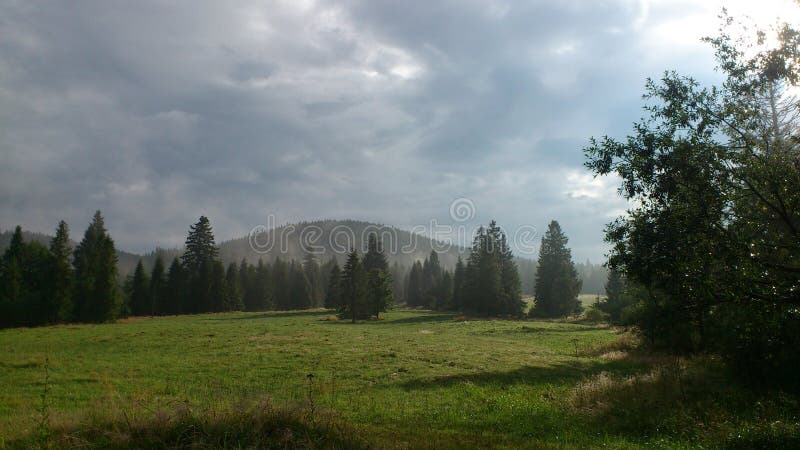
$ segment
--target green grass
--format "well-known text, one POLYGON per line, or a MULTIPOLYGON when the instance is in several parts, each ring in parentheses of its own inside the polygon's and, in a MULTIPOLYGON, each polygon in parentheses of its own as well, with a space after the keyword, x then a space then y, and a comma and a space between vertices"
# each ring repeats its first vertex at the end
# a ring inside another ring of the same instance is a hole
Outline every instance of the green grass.
MULTIPOLYGON (((236 405, 261 401, 293 411, 310 411, 308 374, 314 374, 310 388, 315 412, 353 429, 361 440, 377 447, 448 448, 471 447, 689 447, 697 445, 790 442, 798 435, 797 402, 784 394, 750 394, 740 388, 731 387, 713 361, 689 361, 637 355, 629 349, 631 338, 605 326, 542 321, 462 320, 451 314, 413 311, 393 311, 382 320, 355 324, 332 320, 329 311, 271 313, 239 313, 136 319, 108 325, 75 325, 0 331, 0 442, 15 444, 36 435, 43 416, 57 429, 78 431, 82 423, 103 424, 102 415, 115 416, 118 424, 135 418, 138 425, 185 404, 200 417, 221 417, 220 411, 242 411, 236 405), (46 364, 49 376, 46 408, 42 408, 46 364), (769 405, 753 414, 753 404, 769 405)), ((322 433, 311 414, 312 436, 322 433)))

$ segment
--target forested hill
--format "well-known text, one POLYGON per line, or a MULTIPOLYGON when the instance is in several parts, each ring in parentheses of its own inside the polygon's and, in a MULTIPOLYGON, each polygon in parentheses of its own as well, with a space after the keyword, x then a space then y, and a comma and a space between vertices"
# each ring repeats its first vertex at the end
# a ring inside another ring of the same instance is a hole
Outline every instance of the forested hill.
MULTIPOLYGON (((256 243, 264 246, 262 253, 252 249, 249 236, 219 242, 220 256, 223 263, 238 262, 245 259, 254 265, 261 258, 266 262, 272 262, 278 257, 287 260, 302 260, 304 253, 301 242, 319 249, 322 253, 316 257, 322 263, 334 256, 343 264, 345 252, 341 250, 352 245, 360 249, 365 248, 367 235, 372 231, 383 237, 390 264, 396 264, 407 269, 417 260, 422 260, 429 255, 433 248, 437 249, 442 266, 452 271, 459 255, 466 259, 469 253, 466 248, 454 245, 449 247, 436 243, 427 237, 389 226, 369 222, 350 220, 323 220, 283 225, 275 228, 267 234, 256 235, 256 243)), ((123 276, 132 273, 140 257, 146 269, 151 269, 157 254, 161 254, 165 264, 181 254, 182 248, 156 249, 143 255, 117 250, 119 273, 123 276)), ((606 277, 605 267, 588 262, 577 263, 576 268, 583 282, 582 292, 588 294, 603 294, 606 277)), ((524 294, 533 294, 536 262, 526 258, 517 258, 524 294)), ((23 230, 24 239, 40 242, 48 246, 52 236, 23 230)), ((10 241, 12 230, 5 230, 0 233, 0 251, 4 251, 10 241)), ((76 245, 75 239, 79 239, 82 235, 73 232, 72 247, 76 245)))

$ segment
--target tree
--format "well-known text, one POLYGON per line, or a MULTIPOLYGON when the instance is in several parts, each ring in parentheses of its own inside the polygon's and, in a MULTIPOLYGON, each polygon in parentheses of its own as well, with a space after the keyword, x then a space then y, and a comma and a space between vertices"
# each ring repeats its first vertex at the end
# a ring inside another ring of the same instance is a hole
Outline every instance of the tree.
POLYGON ((291 290, 291 281, 289 270, 289 265, 284 261, 278 258, 274 262, 272 268, 272 278, 273 284, 275 309, 280 310, 287 310, 291 309, 291 300, 290 296, 291 290))
POLYGON ((174 258, 168 270, 165 291, 159 308, 166 314, 181 314, 185 312, 185 297, 187 293, 187 281, 186 274, 183 267, 178 258, 174 258))
POLYGON ((67 224, 62 220, 58 225, 55 235, 50 244, 50 251, 53 263, 52 272, 52 290, 46 310, 46 323, 59 323, 68 321, 72 318, 73 307, 72 300, 73 274, 71 260, 72 250, 69 241, 69 232, 67 224))
POLYGON ((218 249, 215 243, 213 231, 209 219, 205 216, 201 216, 197 222, 190 227, 185 244, 185 251, 181 256, 181 260, 186 270, 191 274, 195 274, 199 272, 202 264, 215 260, 218 255, 218 249))
POLYGON ((201 216, 197 222, 190 227, 185 244, 185 250, 181 257, 188 286, 188 295, 185 306, 186 312, 195 313, 221 310, 224 301, 221 288, 224 281, 224 266, 220 274, 217 266, 218 260, 218 252, 210 222, 207 217, 201 216))
POLYGON ((612 269, 608 271, 608 277, 605 285, 606 299, 599 304, 600 309, 609 314, 609 317, 612 323, 620 323, 622 318, 622 313, 626 306, 628 306, 625 294, 625 283, 623 277, 617 270, 612 269))
POLYGON ((423 299, 422 303, 425 308, 434 308, 437 303, 440 302, 436 291, 440 284, 442 274, 442 270, 437 253, 433 249, 423 263, 422 268, 422 276, 421 283, 422 285, 423 299))
POLYGON ((228 266, 226 273, 226 284, 227 290, 226 299, 228 303, 225 307, 225 310, 230 311, 240 311, 244 309, 244 306, 242 298, 242 289, 240 279, 240 272, 235 262, 231 262, 228 266))
POLYGON ((163 260, 161 253, 158 253, 154 262, 150 277, 150 296, 151 298, 150 315, 163 314, 164 301, 167 297, 165 271, 163 260))
POLYGON ((227 297, 229 292, 226 281, 226 268, 220 260, 213 260, 210 265, 208 279, 208 289, 207 304, 203 310, 209 312, 217 312, 228 311, 231 304, 231 300, 227 297))
POLYGON ((338 309, 341 305, 341 271, 337 263, 334 261, 330 271, 329 281, 324 304, 325 308, 334 309, 338 309))
POLYGON ((449 309, 451 307, 453 299, 453 276, 450 272, 445 270, 443 273, 438 285, 436 288, 436 297, 437 301, 434 305, 434 309, 441 310, 449 309))
POLYGON ((409 273, 406 294, 407 295, 406 302, 408 306, 415 307, 422 306, 424 302, 422 284, 422 265, 419 261, 415 261, 409 273))
POLYGON ((100 211, 96 211, 91 223, 86 230, 83 238, 74 251, 75 285, 75 317, 79 320, 85 322, 103 322, 112 321, 117 318, 120 312, 121 300, 118 288, 117 271, 117 258, 113 240, 106 231, 103 217, 100 211))
POLYGON ((726 16, 720 36, 706 39, 714 48, 718 65, 726 79, 721 85, 704 88, 691 78, 668 72, 659 81, 646 81, 647 116, 635 125, 633 133, 624 140, 593 139, 585 150, 587 167, 597 175, 617 174, 622 180, 620 192, 634 207, 607 227, 605 239, 613 245, 609 263, 640 293, 630 315, 640 330, 654 345, 681 351, 712 349, 720 351, 737 372, 762 381, 769 376, 797 379, 791 368, 800 365, 800 317, 797 313, 800 265, 800 160, 796 130, 800 124, 800 105, 786 90, 800 81, 800 32, 785 23, 775 29, 774 46, 764 31, 756 30, 754 42, 731 36, 732 19, 726 16))
POLYGON ((494 220, 486 228, 480 227, 475 235, 467 265, 464 271, 463 289, 465 293, 462 300, 464 309, 468 313, 490 316, 496 315, 513 316, 518 316, 522 314, 521 288, 518 271, 504 233, 494 220))
POLYGON ((136 316, 143 316, 152 314, 152 302, 150 280, 146 273, 141 259, 140 259, 130 280, 126 285, 129 305, 131 315, 136 316))
POLYGON ((547 231, 541 241, 535 287, 536 301, 533 314, 542 317, 559 317, 580 312, 580 304, 578 297, 581 287, 581 283, 571 257, 571 251, 567 246, 568 240, 557 221, 553 220, 549 225, 547 231))
POLYGON ((290 266, 290 301, 289 299, 290 309, 306 309, 312 307, 312 299, 310 293, 311 289, 303 267, 297 264, 293 261, 290 266))
POLYGON ((363 260, 363 265, 367 280, 367 302, 370 306, 371 311, 378 319, 381 312, 385 312, 393 302, 393 295, 392 278, 389 272, 389 266, 388 261, 381 244, 378 240, 376 233, 371 233, 368 238, 368 248, 363 260))
POLYGON ((463 310, 464 306, 464 298, 466 294, 465 289, 466 289, 465 285, 466 267, 461 256, 459 256, 455 268, 453 279, 453 300, 451 304, 451 309, 457 311, 463 310))
POLYGON ((353 323, 358 319, 363 319, 368 317, 367 293, 366 278, 361 260, 356 249, 352 249, 348 255, 346 263, 342 272, 341 290, 342 296, 339 311, 343 317, 350 317, 353 323))
POLYGON ((51 272, 54 262, 52 256, 46 247, 37 242, 24 242, 21 227, 17 226, 14 233, 10 244, 3 256, 0 274, 0 326, 32 326, 47 323, 52 314, 47 309, 51 304, 48 300, 52 292, 52 285, 51 272))

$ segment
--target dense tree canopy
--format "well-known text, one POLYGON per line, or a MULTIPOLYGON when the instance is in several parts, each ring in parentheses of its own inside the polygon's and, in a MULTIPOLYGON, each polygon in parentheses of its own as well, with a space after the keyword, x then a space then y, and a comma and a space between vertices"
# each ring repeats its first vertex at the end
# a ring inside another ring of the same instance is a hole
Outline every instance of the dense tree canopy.
POLYGON ((668 72, 659 81, 647 81, 645 98, 649 115, 635 126, 633 134, 622 141, 607 137, 592 141, 586 151, 588 168, 598 175, 615 173, 622 179, 621 194, 632 202, 630 212, 608 226, 606 239, 614 245, 609 263, 628 279, 628 288, 641 294, 628 314, 653 344, 682 349, 718 349, 745 373, 764 374, 800 364, 800 317, 798 313, 800 276, 800 155, 798 151, 798 102, 786 89, 798 82, 800 34, 786 24, 776 29, 776 46, 768 47, 764 31, 752 32, 753 40, 733 36, 734 21, 728 17, 721 35, 707 40, 714 47, 719 68, 726 77, 720 86, 704 87, 691 78, 668 72))

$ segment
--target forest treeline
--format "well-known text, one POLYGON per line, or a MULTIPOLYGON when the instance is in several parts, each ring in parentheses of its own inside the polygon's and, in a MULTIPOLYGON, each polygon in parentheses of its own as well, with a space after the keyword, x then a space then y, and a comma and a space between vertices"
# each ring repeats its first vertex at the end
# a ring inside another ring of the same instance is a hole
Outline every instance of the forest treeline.
MULTIPOLYGON (((120 281, 114 242, 105 227, 103 215, 98 210, 79 244, 72 250, 67 223, 61 221, 48 247, 34 240, 25 241, 20 226, 15 229, 0 265, 0 327, 29 326, 70 322, 105 322, 129 316, 148 316, 233 311, 293 310, 324 307, 334 309, 343 317, 355 320, 377 317, 397 303, 411 307, 464 312, 472 315, 519 317, 526 313, 518 267, 505 235, 495 222, 478 229, 466 260, 458 258, 453 271, 440 265, 439 254, 434 250, 422 261, 415 262, 406 274, 397 263, 391 265, 377 233, 370 233, 366 250, 351 249, 342 268, 334 257, 321 263, 309 252, 302 261, 277 259, 270 263, 260 260, 255 265, 244 260, 223 265, 210 222, 204 215, 189 229, 183 253, 167 262, 158 254, 149 272, 140 259, 132 274, 120 281)), ((577 299, 581 283, 558 223, 553 221, 543 239, 535 285, 538 301, 533 313, 540 316, 556 317, 578 312, 580 308, 577 299)))
MULTIPOLYGON (((322 231, 319 237, 321 252, 314 255, 320 265, 335 258, 341 266, 344 262, 347 252, 337 251, 330 247, 331 236, 336 230, 347 229, 349 234, 357 238, 351 244, 357 248, 366 248, 368 235, 373 233, 382 236, 391 235, 396 243, 393 248, 384 243, 394 277, 394 289, 398 298, 404 298, 405 280, 415 262, 424 260, 435 249, 441 266, 453 271, 459 257, 465 260, 469 254, 469 247, 439 245, 429 237, 375 223, 351 220, 319 220, 280 226, 269 233, 286 236, 287 251, 282 253, 278 247, 264 253, 256 252, 251 248, 247 237, 227 240, 218 243, 220 259, 226 267, 232 262, 240 263, 243 259, 255 266, 260 258, 265 263, 271 263, 280 258, 285 261, 304 261, 306 253, 300 238, 311 226, 322 231), (413 243, 414 252, 402 252, 397 249, 413 243), (291 233, 282 231, 293 226, 295 231, 291 233)), ((140 259, 148 272, 152 270, 158 256, 166 264, 183 253, 182 248, 160 248, 140 255, 117 249, 119 275, 124 278, 133 273, 140 259)), ((582 285, 581 294, 604 295, 604 287, 607 277, 607 270, 604 265, 587 260, 575 263, 582 285)), ((537 260, 517 255, 515 259, 519 269, 523 295, 529 296, 534 295, 537 260)), ((48 247, 52 236, 23 229, 24 240, 37 241, 48 247)), ((0 253, 7 248, 13 234, 13 229, 0 232, 0 253)), ((78 242, 69 241, 74 247, 78 242)))
POLYGON ((800 81, 800 32, 785 23, 769 32, 750 28, 740 32, 733 18, 723 15, 723 27, 718 37, 705 39, 714 49, 719 70, 725 78, 719 86, 703 87, 693 79, 669 71, 659 80, 648 80, 645 96, 647 116, 635 125, 634 133, 622 140, 609 138, 593 139, 586 151, 586 166, 597 175, 616 174, 623 181, 619 192, 630 201, 631 209, 607 227, 606 240, 613 245, 607 289, 608 299, 600 305, 615 323, 634 326, 651 346, 680 352, 707 352, 720 354, 738 374, 760 383, 797 382, 796 368, 800 365, 800 125, 800 100, 792 92, 800 81))

